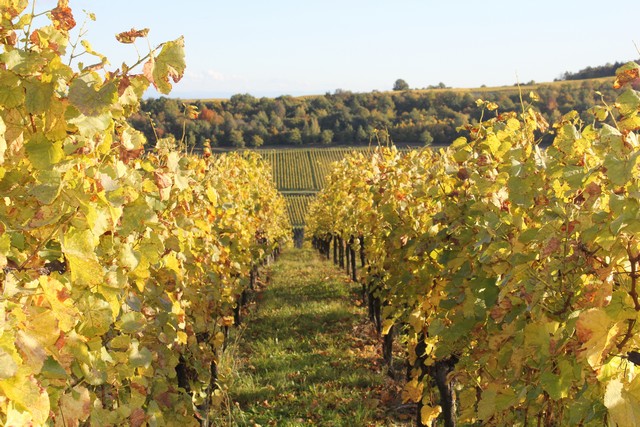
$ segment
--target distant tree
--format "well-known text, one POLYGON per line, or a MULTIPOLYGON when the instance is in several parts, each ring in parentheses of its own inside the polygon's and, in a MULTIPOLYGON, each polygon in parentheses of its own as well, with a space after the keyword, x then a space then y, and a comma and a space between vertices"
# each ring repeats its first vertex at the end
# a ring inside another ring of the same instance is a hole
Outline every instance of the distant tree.
POLYGON ((263 138, 259 135, 253 135, 251 138, 249 145, 252 147, 257 148, 263 145, 265 143, 264 142, 263 138))
POLYGON ((322 131, 321 136, 321 142, 324 144, 330 144, 333 142, 334 132, 328 129, 326 129, 322 131))
POLYGON ((281 99, 279 99, 275 102, 274 107, 274 113, 280 118, 284 118, 286 114, 286 109, 285 105, 281 99))
POLYGON ((405 80, 401 79, 397 79, 394 84, 393 86, 393 90, 396 91, 402 91, 410 89, 408 84, 405 80))
POLYGON ((242 131, 236 129, 231 131, 230 134, 229 138, 232 145, 233 146, 239 148, 243 148, 245 147, 245 143, 244 138, 242 131))
POLYGON ((308 134, 309 137, 312 141, 317 142, 321 133, 321 129, 319 125, 318 120, 316 117, 312 117, 308 128, 309 136, 308 134))
POLYGON ((282 119, 275 113, 270 114, 269 124, 270 126, 278 131, 282 130, 284 126, 282 119))
POLYGON ((360 126, 357 128, 356 135, 356 141, 354 142, 364 142, 368 140, 368 136, 367 133, 362 126, 360 126))
POLYGON ((422 145, 428 146, 432 144, 434 139, 430 132, 427 130, 425 130, 421 133, 420 138, 420 142, 424 144, 422 145))
POLYGON ((384 113, 387 113, 395 108, 395 104, 392 98, 392 97, 387 94, 384 94, 377 98, 377 106, 376 104, 377 109, 384 113))
MULTIPOLYGON (((624 65, 624 62, 616 62, 612 64, 608 63, 600 66, 594 66, 596 67, 589 66, 577 72, 568 72, 563 73, 560 77, 556 78, 555 81, 564 80, 578 80, 596 78, 603 77, 614 76, 617 69, 623 65, 624 65)), ((635 62, 640 64, 640 60, 635 60, 635 62)))
POLYGON ((210 109, 208 109, 205 105, 205 107, 201 109, 199 115, 199 119, 210 123, 214 123, 217 117, 217 116, 216 112, 210 109))
POLYGON ((255 119, 258 121, 262 124, 266 126, 269 122, 269 118, 264 110, 261 110, 256 114, 255 119))
POLYGON ((288 142, 294 144, 298 145, 302 144, 302 135, 299 129, 295 128, 289 132, 288 138, 288 142))
POLYGON ((335 134, 337 138, 340 143, 349 143, 353 142, 355 134, 355 132, 353 127, 349 122, 344 128, 335 134))

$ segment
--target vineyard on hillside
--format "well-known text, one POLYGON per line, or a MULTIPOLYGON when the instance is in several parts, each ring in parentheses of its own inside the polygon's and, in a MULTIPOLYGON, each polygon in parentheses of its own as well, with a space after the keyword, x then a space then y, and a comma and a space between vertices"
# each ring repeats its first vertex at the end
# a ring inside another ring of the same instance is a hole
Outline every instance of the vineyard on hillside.
POLYGON ((284 196, 287 203, 287 209, 292 227, 296 228, 300 228, 304 227, 306 214, 308 209, 309 202, 314 198, 314 194, 288 194, 284 196))
POLYGON ((360 279, 372 319, 385 338, 385 359, 389 360, 390 341, 398 334, 412 369, 403 393, 405 401, 417 403, 417 422, 421 427, 443 421, 444 425, 601 426, 636 426, 640 417, 640 281, 640 92, 633 89, 640 83, 640 65, 631 62, 618 70, 614 87, 620 90, 615 104, 595 107, 589 112, 596 119, 585 123, 577 112, 569 112, 551 126, 525 103, 521 113, 498 113, 496 103, 477 100, 484 119, 468 128, 471 138, 458 138, 447 149, 400 153, 394 148, 380 147, 371 158, 356 152, 336 165, 324 189, 310 206, 307 226, 317 248, 329 258, 332 252, 354 270, 357 252, 364 263, 360 279), (538 144, 551 131, 555 140, 544 150, 538 144))
POLYGON ((369 155, 374 152, 374 147, 341 147, 337 148, 278 149, 256 150, 272 167, 272 173, 277 189, 282 192, 300 193, 321 191, 325 184, 325 176, 329 174, 333 162, 340 161, 347 155, 355 151, 369 155))
MULTIPOLYGON (((366 157, 371 157, 375 151, 375 146, 367 147, 346 147, 291 149, 278 149, 256 150, 271 167, 271 171, 277 188, 284 196, 288 206, 289 218, 294 230, 300 230, 304 228, 308 204, 316 193, 324 188, 326 184, 326 178, 332 170, 333 164, 354 153, 360 153, 366 157)), ((409 152, 408 148, 401 148, 400 152, 409 152)))

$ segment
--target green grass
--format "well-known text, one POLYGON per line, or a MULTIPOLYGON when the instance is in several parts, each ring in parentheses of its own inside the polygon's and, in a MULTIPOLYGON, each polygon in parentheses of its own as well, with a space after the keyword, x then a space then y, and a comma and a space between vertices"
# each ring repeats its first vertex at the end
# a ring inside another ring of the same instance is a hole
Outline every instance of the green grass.
POLYGON ((256 295, 256 302, 238 338, 238 344, 228 351, 222 363, 233 361, 234 366, 225 373, 229 407, 224 420, 219 420, 218 425, 256 426, 302 426, 307 425, 330 426, 373 426, 394 425, 384 421, 385 411, 379 395, 386 379, 381 367, 375 337, 358 338, 355 329, 361 329, 364 321, 362 311, 354 303, 357 297, 357 286, 349 282, 343 273, 308 249, 292 250, 284 253, 280 261, 274 265, 271 278, 267 288, 256 295))

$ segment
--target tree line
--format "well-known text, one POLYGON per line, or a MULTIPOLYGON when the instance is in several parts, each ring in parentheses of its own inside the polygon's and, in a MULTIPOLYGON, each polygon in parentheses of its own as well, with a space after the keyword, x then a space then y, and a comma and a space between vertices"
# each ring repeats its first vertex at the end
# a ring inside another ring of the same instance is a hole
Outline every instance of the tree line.
POLYGON ((282 145, 307 146, 316 144, 329 145, 357 145, 379 140, 390 140, 398 144, 408 143, 428 145, 433 144, 445 144, 464 132, 465 126, 479 122, 483 111, 475 104, 478 97, 499 106, 492 114, 523 110, 523 104, 532 104, 550 124, 571 110, 582 111, 583 120, 592 120, 589 109, 595 105, 601 95, 607 102, 615 99, 609 82, 584 80, 580 82, 558 82, 527 87, 514 87, 468 89, 396 90, 392 92, 353 93, 341 90, 317 96, 295 97, 259 98, 246 94, 236 94, 229 99, 187 101, 162 97, 141 102, 141 110, 130 118, 131 124, 146 135, 151 144, 162 137, 173 136, 179 140, 183 139, 187 146, 200 148, 208 141, 213 147, 239 148, 282 145), (531 90, 535 91, 535 95, 529 96, 531 90))
MULTIPOLYGON (((612 64, 610 63, 600 66, 594 66, 596 67, 589 66, 576 72, 565 72, 555 81, 568 80, 579 80, 596 78, 609 77, 615 76, 615 71, 626 63, 624 62, 616 62, 612 64)), ((640 60, 635 60, 636 63, 640 64, 640 60)))

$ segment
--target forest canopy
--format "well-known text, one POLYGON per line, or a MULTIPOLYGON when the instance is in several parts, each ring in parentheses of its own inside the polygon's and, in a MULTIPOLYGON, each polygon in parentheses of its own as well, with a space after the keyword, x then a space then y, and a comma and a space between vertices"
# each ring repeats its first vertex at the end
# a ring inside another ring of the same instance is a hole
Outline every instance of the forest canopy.
POLYGON ((319 96, 259 98, 246 94, 233 95, 230 99, 186 101, 162 97, 143 101, 140 112, 130 119, 133 126, 144 133, 153 145, 157 139, 173 135, 178 140, 183 139, 188 147, 201 148, 206 140, 214 147, 236 148, 284 145, 299 146, 322 145, 354 145, 390 140, 397 144, 446 144, 460 135, 466 125, 476 123, 483 111, 475 104, 478 98, 497 104, 499 108, 490 114, 498 114, 509 111, 521 111, 523 103, 531 103, 550 124, 571 110, 582 111, 583 119, 590 120, 588 109, 596 104, 601 94, 607 102, 615 99, 610 80, 606 79, 548 83, 532 86, 508 86, 497 88, 410 90, 384 92, 357 93, 341 90, 319 96))

